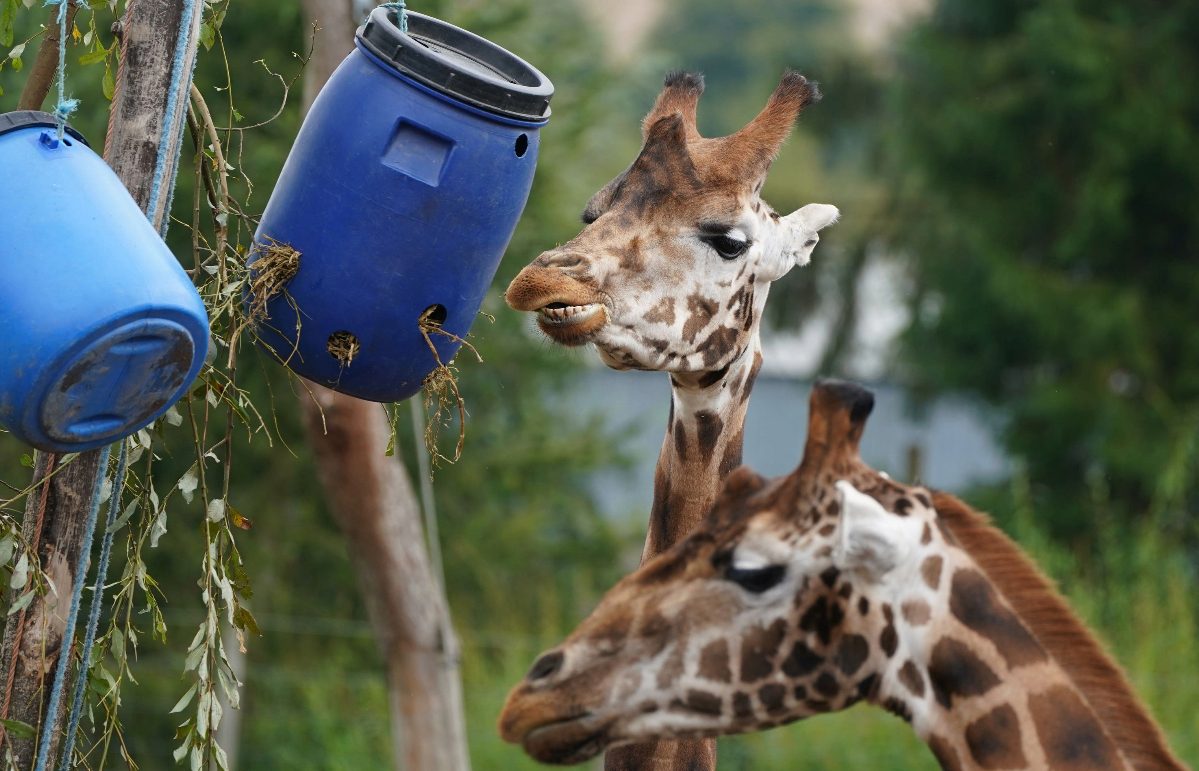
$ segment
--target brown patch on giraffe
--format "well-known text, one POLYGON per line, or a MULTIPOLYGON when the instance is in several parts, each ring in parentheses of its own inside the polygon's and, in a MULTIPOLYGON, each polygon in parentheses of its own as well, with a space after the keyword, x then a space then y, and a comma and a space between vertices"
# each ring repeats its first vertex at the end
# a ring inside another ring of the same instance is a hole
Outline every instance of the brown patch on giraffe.
POLYGON ((685 704, 687 709, 702 714, 718 716, 722 713, 722 699, 719 695, 695 689, 688 690, 685 704))
POLYGON ((702 410, 695 413, 695 417, 697 425, 697 442, 701 460, 705 466, 711 462, 716 446, 724 427, 723 421, 719 415, 712 411, 702 410))
POLYGON ((868 614, 870 606, 869 600, 866 596, 862 596, 859 600, 858 607, 860 615, 865 616, 868 614))
POLYGON ((698 674, 700 678, 720 682, 730 682, 732 678, 730 666, 728 646, 725 640, 721 639, 709 643, 701 652, 698 674))
MULTIPOLYGON (((965 739, 971 755, 977 764, 988 771, 1015 770, 1024 768, 1027 763, 1021 744, 1021 734, 1018 717, 1011 705, 1002 704, 968 725, 965 730, 965 739)), ((1050 768, 1059 769, 1059 765, 1050 760, 1050 768)), ((1085 768, 1097 768, 1089 765, 1085 768)))
POLYGON ((843 619, 843 614, 838 603, 834 602, 830 603, 828 597, 822 595, 816 599, 800 618, 799 629, 809 633, 815 633, 824 645, 828 645, 831 638, 831 631, 843 619))
POLYGON ((1103 719, 1112 740, 1137 771, 1158 771, 1183 769, 1168 748, 1159 728, 1135 695, 1123 673, 1107 654, 1103 647, 1077 618, 1049 580, 1032 564, 1022 550, 1003 533, 991 525, 987 515, 975 511, 951 494, 933 492, 933 502, 939 520, 978 564, 1046 651, 1065 671, 1079 689, 1083 697, 1103 719))
POLYGON ((681 419, 675 421, 672 433, 674 440, 676 457, 681 461, 685 461, 687 454, 687 445, 685 428, 681 419))
POLYGON ((929 622, 931 615, 931 608, 925 601, 918 599, 905 601, 901 607, 902 616, 907 622, 913 626, 923 626, 929 622))
POLYGON ((869 656, 869 644, 864 636, 856 634, 845 634, 842 638, 833 659, 838 668, 847 676, 851 676, 855 674, 869 656))
POLYGON ((923 698, 925 691, 924 679, 918 667, 913 661, 909 659, 903 665, 900 669, 898 675, 900 681, 912 694, 919 698, 923 698))
POLYGON ((786 620, 778 619, 768 627, 758 627, 750 631, 742 640, 740 670, 740 678, 742 682, 751 683, 768 676, 774 669, 774 658, 777 654, 786 631, 786 620))
POLYGON ((727 477, 731 472, 742 464, 743 442, 743 428, 738 428, 737 432, 732 436, 726 444, 718 469, 718 475, 722 478, 727 477))
POLYGON ((605 650, 613 651, 625 642, 628 637, 633 618, 628 613, 613 614, 589 632, 589 638, 605 650))
POLYGON ((754 360, 750 370, 746 377, 741 393, 741 399, 743 402, 748 401, 750 395, 763 364, 763 359, 760 351, 755 351, 754 356, 754 360))
POLYGON ((920 504, 926 508, 932 508, 932 502, 926 494, 922 492, 916 492, 915 495, 916 499, 920 502, 920 504))
POLYGON ((964 625, 993 642, 1009 667, 1017 667, 1046 660, 1046 653, 1020 621, 1013 611, 999 601, 987 579, 977 570, 962 569, 955 572, 952 581, 949 606, 951 611, 964 625))
POLYGON ((836 523, 829 523, 819 528, 818 534, 822 537, 828 537, 832 535, 836 529, 836 523))
POLYGON ((813 683, 813 687, 816 692, 825 697, 830 699, 835 696, 840 692, 840 686, 836 678, 831 672, 826 671, 821 673, 813 683))
POLYGON ((961 765, 956 752, 951 743, 939 735, 933 734, 928 738, 927 743, 935 758, 943 771, 961 771, 961 765))
POLYGON ((881 605, 886 625, 880 634, 879 643, 880 647, 888 658, 892 657, 895 653, 898 647, 898 636, 894 624, 894 616, 892 608, 889 604, 885 603, 881 605))
POLYGON ((793 678, 806 676, 817 669, 825 661, 824 657, 818 654, 801 641, 797 641, 793 646, 792 650, 781 666, 783 673, 789 677, 793 678))
POLYGON ((1030 714, 1050 766, 1057 771, 1104 771, 1121 767, 1118 751, 1112 739, 1104 730, 1093 713, 1075 692, 1065 685, 1058 685, 1040 694, 1030 696, 1028 703, 1030 714))
POLYGON ((675 320, 674 301, 673 297, 667 296, 654 306, 645 314, 644 318, 647 322, 654 323, 661 323, 669 326, 674 324, 675 320))
POLYGON ((943 638, 934 646, 928 668, 928 673, 934 696, 944 709, 951 709, 954 696, 971 697, 985 694, 1000 683, 999 678, 966 644, 952 638, 943 638))
POLYGON ((932 555, 924 560, 921 566, 920 571, 923 579, 927 586, 934 591, 938 589, 944 559, 939 555, 932 555))
POLYGON ((770 683, 761 687, 758 692, 758 697, 764 708, 770 713, 778 712, 785 708, 784 700, 786 693, 786 686, 776 683, 770 683))
POLYGON ((705 372, 697 379, 697 385, 701 388, 707 388, 722 380, 728 373, 732 363, 730 363, 719 369, 705 372))
POLYGON ((619 262, 619 267, 622 272, 635 274, 643 272, 646 266, 645 257, 641 249, 639 236, 634 236, 626 245, 614 248, 613 252, 617 255, 619 262))
POLYGON ((897 515, 905 517, 909 515, 913 505, 910 500, 905 497, 901 497, 894 501, 894 511, 897 515))
POLYGON ((831 566, 822 572, 819 577, 826 587, 831 589, 835 584, 841 572, 836 566, 831 566))
POLYGON ((718 362, 726 360, 735 349, 740 338, 740 332, 736 329, 728 327, 718 327, 702 342, 697 346, 703 355, 703 366, 707 368, 715 366, 718 362))
POLYGON ((753 716, 753 709, 751 700, 749 695, 743 692, 736 692, 733 696, 732 703, 734 716, 738 718, 745 718, 753 716))
POLYGON ((926 545, 931 542, 932 537, 930 525, 926 522, 923 527, 922 535, 920 541, 921 545, 926 545))
POLYGON ((719 310, 719 306, 717 302, 698 293, 694 293, 686 298, 686 304, 688 315, 682 330, 682 339, 688 343, 694 342, 696 335, 708 325, 719 310))

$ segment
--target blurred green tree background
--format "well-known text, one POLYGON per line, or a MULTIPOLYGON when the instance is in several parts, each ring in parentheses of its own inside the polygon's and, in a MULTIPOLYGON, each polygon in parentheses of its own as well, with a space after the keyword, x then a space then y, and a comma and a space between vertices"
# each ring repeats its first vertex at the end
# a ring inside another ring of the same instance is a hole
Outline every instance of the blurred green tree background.
MULTIPOLYGON (((821 307, 832 308, 832 331, 820 370, 844 373, 859 312, 855 285, 870 255, 883 251, 903 262, 910 323, 887 375, 921 397, 952 391, 982 397, 1005 417, 1001 437, 1015 468, 1011 480, 969 493, 1038 558, 1115 652, 1186 762, 1199 766, 1199 621, 1196 617, 1196 433, 1199 428, 1199 338, 1191 324, 1199 299, 1199 51, 1199 6, 1189 2, 1126 3, 1105 0, 936 0, 880 41, 860 35, 863 19, 887 9, 869 0, 657 0, 632 52, 613 56, 610 17, 632 7, 570 0, 430 0, 412 5, 491 38, 531 60, 555 81, 557 92, 529 205, 484 308, 497 319, 478 321, 473 334, 486 364, 462 361, 461 383, 471 414, 464 458, 435 477, 450 604, 465 647, 464 675, 472 757, 475 769, 522 769, 536 765, 497 738, 493 724, 505 693, 541 649, 557 642, 638 558, 646 512, 618 522, 601 515, 588 481, 595 472, 628 467, 625 438, 594 415, 572 414, 561 397, 582 365, 583 355, 538 342, 499 296, 511 277, 534 255, 573 236, 587 197, 628 164, 640 144, 639 124, 668 68, 685 65, 707 74, 699 128, 709 134, 728 133, 752 117, 788 65, 821 82, 826 98, 807 112, 769 180, 765 197, 784 212, 815 200, 839 205, 845 220, 829 232, 818 261, 780 283, 770 301, 775 330, 797 330, 821 307)), ((384 769, 391 765, 383 674, 344 542, 324 507, 288 380, 266 362, 246 368, 249 388, 274 406, 280 442, 239 442, 231 500, 256 523, 239 541, 255 588, 253 607, 264 634, 250 641, 236 755, 241 769, 384 769)), ((202 512, 179 501, 151 565, 168 595, 168 645, 145 643, 123 709, 132 753, 144 769, 169 769, 183 650, 201 611, 194 597, 202 512)), ((722 769, 861 768, 934 769, 934 758, 901 722, 878 710, 861 707, 761 735, 721 740, 722 769)), ((296 1, 233 0, 218 46, 201 55, 196 82, 211 95, 231 72, 233 101, 247 126, 274 115, 283 93, 258 60, 291 79, 311 35, 296 1)), ((249 133, 233 164, 255 182, 251 210, 263 207, 299 124, 297 90, 275 122, 249 133)), ((84 101, 75 124, 91 137, 103 137, 107 116, 99 66, 71 66, 69 88, 84 101)), ((19 444, 0 434, 0 480, 19 487, 28 477, 19 444)), ((14 109, 24 76, 9 63, 0 70, 0 112, 14 109)), ((16 14, 15 40, 29 38, 48 14, 39 7, 16 14)), ((174 216, 187 220, 193 180, 181 173, 174 216)), ((400 453, 410 462, 414 438, 401 420, 400 453)), ((188 253, 186 228, 174 227, 170 242, 188 253)))

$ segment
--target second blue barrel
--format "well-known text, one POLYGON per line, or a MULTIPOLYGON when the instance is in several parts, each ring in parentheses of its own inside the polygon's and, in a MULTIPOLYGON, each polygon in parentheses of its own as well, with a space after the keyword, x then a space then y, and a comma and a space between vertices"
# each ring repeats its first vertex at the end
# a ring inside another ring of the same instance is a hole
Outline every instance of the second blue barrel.
MULTIPOLYGON (((423 314, 453 336, 466 337, 526 203, 534 175, 541 127, 549 120, 553 84, 533 66, 489 41, 429 16, 407 13, 408 32, 400 32, 395 9, 377 8, 356 34, 356 47, 321 91, 305 120, 261 220, 250 265, 252 277, 260 256, 285 248, 298 252, 298 272, 267 304, 267 318, 256 324, 260 343, 296 373, 347 394, 374 401, 397 401, 415 394, 437 363, 417 324, 423 314)), ((450 360, 460 344, 436 332, 430 336, 443 363, 450 360)))

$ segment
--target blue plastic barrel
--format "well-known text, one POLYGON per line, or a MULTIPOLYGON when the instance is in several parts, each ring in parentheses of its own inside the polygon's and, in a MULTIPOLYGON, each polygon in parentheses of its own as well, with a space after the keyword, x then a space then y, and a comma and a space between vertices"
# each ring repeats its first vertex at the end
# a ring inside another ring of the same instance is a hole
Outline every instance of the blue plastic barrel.
POLYGON ((156 419, 184 394, 201 369, 207 351, 209 331, 206 310, 190 279, 110 167, 69 126, 60 142, 52 115, 43 112, 23 111, 0 115, 0 167, 5 181, 0 186, 0 424, 26 443, 43 450, 63 452, 91 449, 132 434, 156 419))
MULTIPOLYGON (((285 289, 267 303, 269 318, 257 327, 260 343, 293 371, 313 381, 360 398, 385 402, 402 400, 416 393, 437 364, 417 326, 426 311, 451 335, 466 337, 525 205, 534 175, 541 128, 549 118, 553 85, 530 64, 478 36, 422 14, 408 13, 408 34, 399 32, 394 9, 378 8, 357 32, 355 48, 320 92, 304 122, 260 222, 256 237, 257 249, 288 246, 300 252, 298 272, 285 289)), ((460 345, 442 334, 430 335, 443 363, 450 360, 460 345)), ((261 250, 250 257, 252 275, 261 250)))

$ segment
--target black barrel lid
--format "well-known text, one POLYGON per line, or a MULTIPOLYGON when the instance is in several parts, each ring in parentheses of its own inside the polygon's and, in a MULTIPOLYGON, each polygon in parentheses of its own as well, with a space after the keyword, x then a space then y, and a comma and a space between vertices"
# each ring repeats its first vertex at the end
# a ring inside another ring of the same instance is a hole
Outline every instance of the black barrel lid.
MULTIPOLYGON (((58 128, 57 120, 52 113, 30 110, 21 110, 12 112, 0 114, 0 135, 27 128, 36 127, 58 128)), ((65 133, 81 142, 86 146, 90 146, 84 136, 68 124, 65 127, 65 133)))
POLYGON ((396 19, 396 9, 380 7, 372 11, 365 24, 357 30, 356 37, 367 50, 402 74, 454 99, 492 113, 514 119, 539 122, 550 117, 549 103, 554 91, 552 83, 538 70, 515 55, 483 38, 440 20, 411 11, 407 12, 408 34, 400 32, 396 19))

